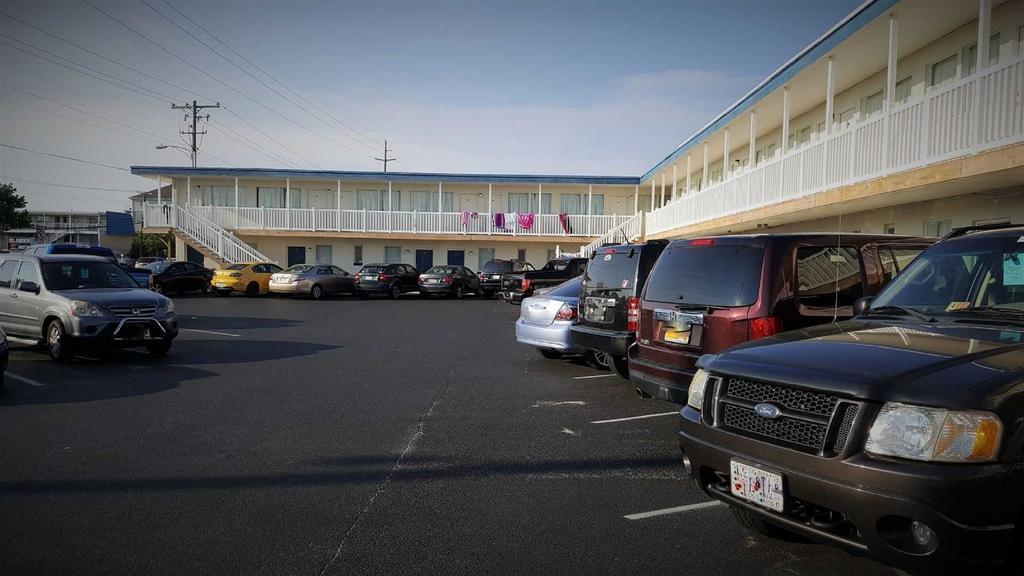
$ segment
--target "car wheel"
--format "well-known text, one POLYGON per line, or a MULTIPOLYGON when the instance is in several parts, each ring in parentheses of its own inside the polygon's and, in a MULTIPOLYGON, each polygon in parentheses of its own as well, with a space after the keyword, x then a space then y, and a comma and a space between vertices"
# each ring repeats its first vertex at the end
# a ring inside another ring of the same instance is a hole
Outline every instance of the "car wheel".
POLYGON ((543 357, 547 359, 557 359, 562 357, 563 355, 562 353, 556 350, 544 348, 538 348, 538 350, 543 357))
POLYGON ((72 347, 67 340, 65 330, 60 320, 54 319, 47 325, 46 334, 46 344, 50 358, 58 362, 67 362, 72 358, 73 354, 72 347))
POLYGON ((806 542, 807 540, 799 535, 781 528, 762 519, 752 512, 734 507, 729 507, 736 521, 747 530, 758 533, 769 538, 792 542, 806 542))
POLYGON ((208 283, 206 283, 203 287, 202 291, 203 293, 208 295, 214 292, 214 290, 212 284, 208 283))
POLYGON ((397 284, 393 284, 390 290, 390 297, 393 299, 397 299, 401 296, 401 291, 398 285, 397 284))
POLYGON ((250 282, 247 286, 245 291, 245 295, 251 297, 257 296, 260 290, 258 282, 250 282))
POLYGON ((627 357, 611 356, 611 363, 616 373, 618 373, 623 379, 629 380, 629 374, 628 359, 627 357))
POLYGON ((584 355, 584 359, 587 364, 593 368, 599 370, 609 370, 610 361, 607 353, 589 350, 584 355))
POLYGON ((454 297, 457 299, 462 299, 463 297, 463 289, 461 285, 456 285, 454 293, 454 297))
POLYGON ((217 289, 219 290, 214 290, 216 294, 221 297, 225 297, 229 295, 231 291, 229 290, 217 289))
POLYGON ((318 283, 311 288, 310 294, 310 298, 314 300, 318 300, 322 298, 323 294, 323 289, 318 283))
POLYGON ((158 357, 163 357, 167 355, 172 345, 172 340, 168 339, 154 342, 147 342, 146 347, 147 351, 152 355, 158 357))

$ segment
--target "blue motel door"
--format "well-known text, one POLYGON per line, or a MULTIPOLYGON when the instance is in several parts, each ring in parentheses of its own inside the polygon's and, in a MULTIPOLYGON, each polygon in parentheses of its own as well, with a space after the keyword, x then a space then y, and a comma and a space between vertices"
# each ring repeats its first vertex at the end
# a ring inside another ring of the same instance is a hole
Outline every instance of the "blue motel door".
POLYGON ((457 266, 464 266, 465 262, 465 250, 448 250, 447 255, 447 264, 457 266))
POLYGON ((421 272, 425 271, 433 266, 433 250, 416 250, 416 268, 421 272))

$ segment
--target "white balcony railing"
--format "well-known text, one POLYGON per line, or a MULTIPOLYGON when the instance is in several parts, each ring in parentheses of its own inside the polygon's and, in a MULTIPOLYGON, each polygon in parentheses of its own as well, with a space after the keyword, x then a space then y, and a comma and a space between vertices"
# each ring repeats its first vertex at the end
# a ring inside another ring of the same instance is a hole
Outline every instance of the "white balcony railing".
POLYGON ((798 198, 819 192, 1015 143, 1024 140, 1024 56, 1009 63, 993 67, 959 81, 941 86, 894 108, 889 112, 843 127, 824 139, 813 142, 700 191, 687 193, 646 216, 646 234, 654 234, 798 198))
MULTIPOLYGON (((519 226, 517 214, 506 213, 504 228, 496 228, 491 213, 479 213, 476 217, 468 216, 464 225, 462 212, 417 212, 354 210, 265 208, 250 207, 192 206, 191 210, 219 226, 231 230, 259 229, 274 230, 397 233, 421 233, 471 235, 548 236, 589 237, 599 236, 631 219, 630 215, 569 215, 568 230, 564 228, 558 215, 535 214, 530 229, 519 226)), ((170 217, 173 211, 162 206, 146 204, 144 214, 144 225, 150 227, 173 227, 170 217)))

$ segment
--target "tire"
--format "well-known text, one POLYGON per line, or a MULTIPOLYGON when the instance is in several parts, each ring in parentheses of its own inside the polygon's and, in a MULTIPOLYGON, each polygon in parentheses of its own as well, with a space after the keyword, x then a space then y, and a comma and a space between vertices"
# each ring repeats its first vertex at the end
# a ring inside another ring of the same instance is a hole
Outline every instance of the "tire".
POLYGON ((157 357, 163 357, 167 355, 172 345, 172 340, 168 339, 154 342, 149 342, 146 344, 146 348, 150 355, 157 357))
POLYGON ((314 300, 320 300, 323 296, 323 289, 321 285, 315 284, 311 289, 310 298, 314 300))
POLYGON ((69 362, 73 356, 73 352, 71 344, 67 340, 66 333, 63 325, 59 319, 53 319, 47 325, 45 333, 46 337, 45 343, 49 355, 51 359, 57 362, 69 362))
POLYGON ((797 534, 788 531, 762 519, 752 512, 734 507, 729 507, 735 520, 746 529, 772 539, 794 542, 808 541, 806 539, 797 534))
POLYGON ((629 380, 629 373, 628 358, 626 357, 611 356, 611 363, 612 367, 617 374, 624 379, 629 380))
POLYGON ((561 352, 556 350, 543 348, 538 348, 538 350, 543 357, 547 359, 560 359, 563 355, 561 352))
POLYGON ((610 356, 606 353, 589 350, 584 353, 584 359, 587 364, 593 368, 602 371, 609 370, 610 360, 610 356))
POLYGON ((461 285, 456 285, 454 292, 454 298, 457 299, 461 300, 463 297, 463 289, 461 285))
POLYGON ((245 295, 249 297, 254 297, 259 295, 260 291, 259 284, 256 282, 250 282, 247 286, 245 291, 245 295))
POLYGON ((401 296, 401 292, 400 288, 397 284, 393 284, 390 290, 389 294, 391 299, 397 299, 401 296))
POLYGON ((217 289, 219 290, 215 290, 215 294, 220 297, 226 297, 230 295, 231 291, 232 290, 217 289))
POLYGON ((482 293, 482 297, 485 299, 492 299, 494 295, 494 292, 485 290, 483 290, 482 293))
POLYGON ((202 292, 204 294, 209 295, 213 293, 214 289, 212 285, 208 281, 204 286, 202 292))

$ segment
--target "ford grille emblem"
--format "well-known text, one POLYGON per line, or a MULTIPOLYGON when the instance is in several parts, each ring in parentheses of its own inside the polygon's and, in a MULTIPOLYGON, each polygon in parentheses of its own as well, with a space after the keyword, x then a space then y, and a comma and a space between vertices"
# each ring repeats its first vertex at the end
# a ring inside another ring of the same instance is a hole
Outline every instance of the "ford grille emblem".
POLYGON ((781 414, 780 409, 775 405, 768 403, 759 403, 754 408, 755 412, 761 417, 771 419, 778 418, 781 414))

